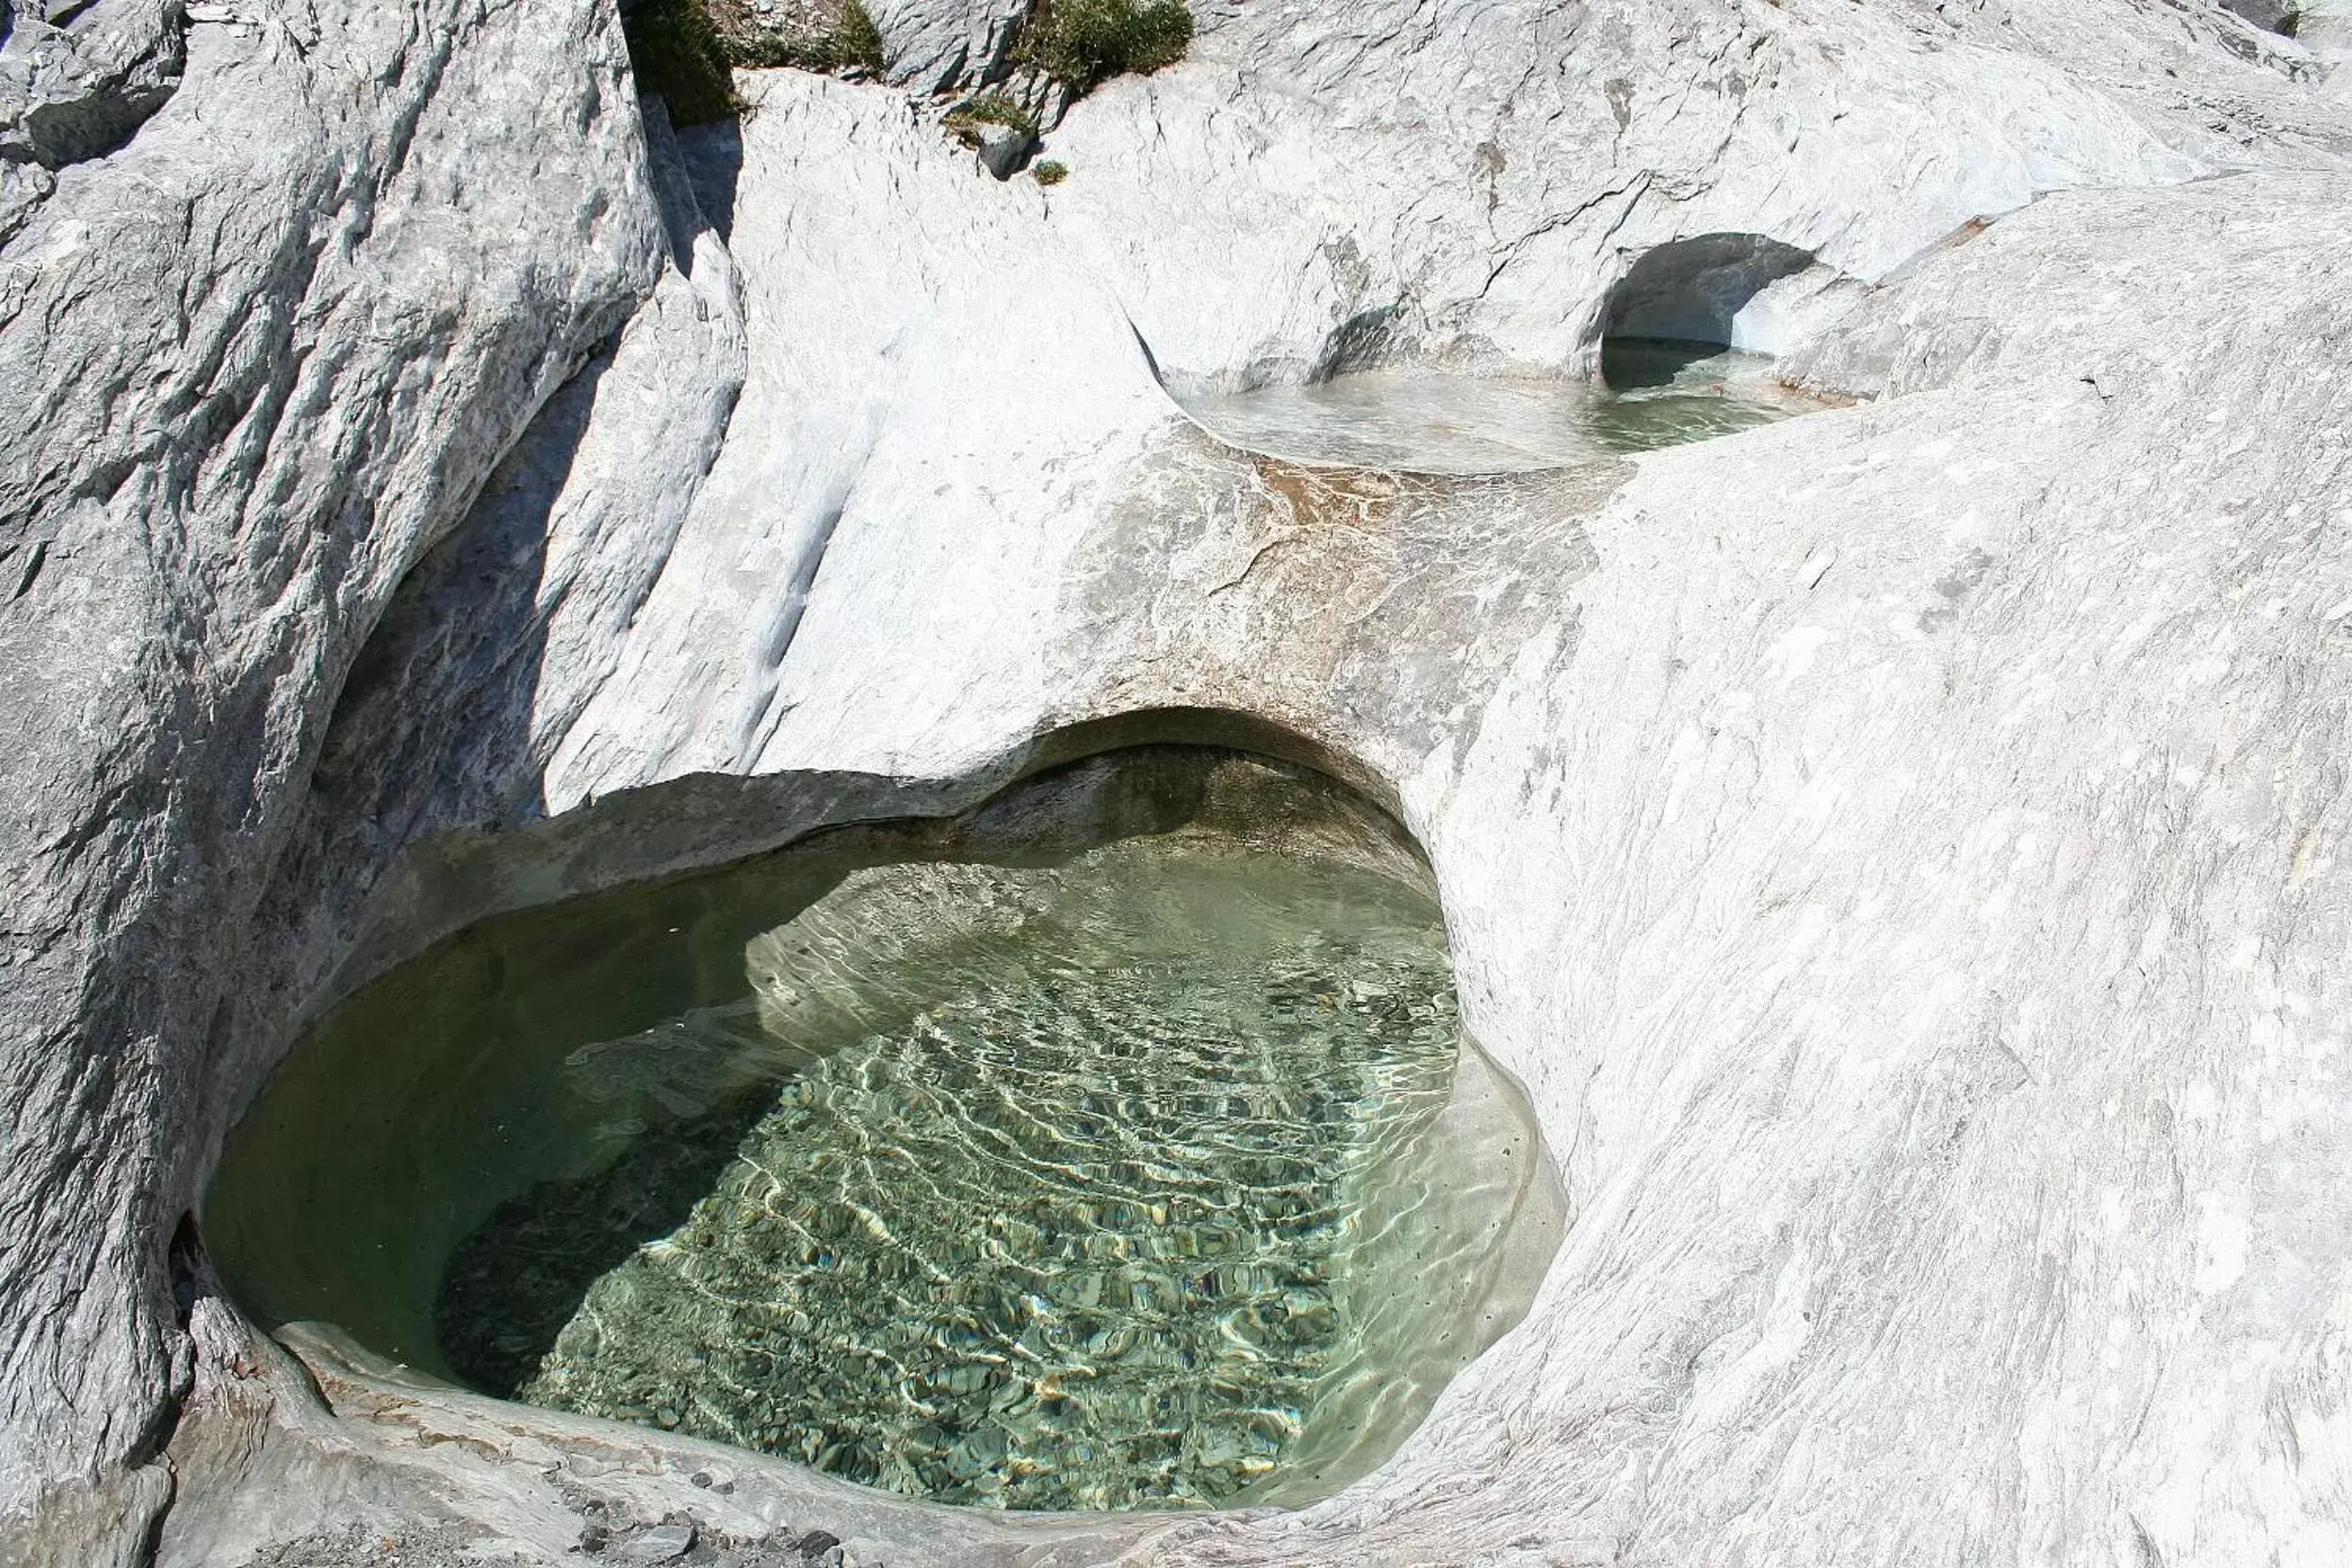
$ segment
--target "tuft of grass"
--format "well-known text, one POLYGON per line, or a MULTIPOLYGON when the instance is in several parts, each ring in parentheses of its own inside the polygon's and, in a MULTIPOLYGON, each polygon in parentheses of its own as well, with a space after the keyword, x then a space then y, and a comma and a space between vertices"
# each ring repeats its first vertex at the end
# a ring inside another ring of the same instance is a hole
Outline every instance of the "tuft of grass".
POLYGON ((1018 46, 1021 60, 1061 83, 1078 96, 1116 75, 1152 73, 1183 58, 1194 35, 1193 16, 1181 0, 1041 0, 1018 46))
POLYGON ((1052 187, 1062 183, 1069 175, 1068 166, 1057 160, 1046 159, 1037 163, 1032 170, 1033 176, 1041 187, 1052 187))
POLYGON ((983 128, 991 125, 1004 126, 1035 136, 1038 130, 1035 117, 1016 102, 1004 94, 991 92, 968 99, 953 107, 942 120, 942 127, 968 147, 977 147, 983 139, 983 128))
POLYGON ((875 21, 862 0, 846 0, 832 37, 845 67, 858 67, 878 75, 885 70, 884 42, 875 21))
POLYGON ((624 19, 624 31, 639 90, 664 98, 673 122, 680 126, 704 123, 733 117, 742 109, 731 80, 731 49, 699 0, 646 0, 624 19))
POLYGON ((731 62, 747 68, 791 67, 820 72, 861 71, 879 75, 885 68, 884 43, 876 24, 862 0, 843 0, 829 29, 813 37, 798 39, 771 30, 742 34, 728 42, 731 62))

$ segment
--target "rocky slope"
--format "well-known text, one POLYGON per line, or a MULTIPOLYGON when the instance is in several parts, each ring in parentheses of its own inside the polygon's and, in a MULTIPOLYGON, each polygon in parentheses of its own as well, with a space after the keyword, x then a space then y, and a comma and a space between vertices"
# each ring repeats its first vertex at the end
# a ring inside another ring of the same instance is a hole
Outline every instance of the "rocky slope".
MULTIPOLYGON (((890 86, 761 73, 745 122, 676 140, 630 95, 615 15, 597 0, 500 8, 451 0, 106 0, 0 13, 0 846, 7 1171, 0 1178, 0 1559, 233 1563, 297 1538, 443 1530, 529 1561, 677 1515, 745 1562, 819 1528, 889 1562, 2323 1562, 2352 1555, 2343 987, 2346 428, 2352 122, 2314 49, 2195 0, 1204 6, 1189 62, 1087 97, 1050 138, 1067 184, 987 180, 890 86), (1436 865, 1472 1027, 1529 1088, 1580 1213, 1539 1304, 1379 1476, 1299 1514, 1055 1525, 974 1520, 859 1495, 746 1456, 424 1389, 306 1340, 307 1375, 211 1292, 190 1214, 225 1132, 309 1013, 370 972, 482 912, 768 846, 830 820, 960 806, 1089 722, 1169 707, 1253 715, 1396 802, 1436 865), (1741 318, 1817 384, 1872 401, 1695 448, 1507 481, 1300 470, 1216 444, 1168 396, 1383 362, 1579 373, 1625 272, 1652 248, 1711 234, 1760 235, 1815 256, 1741 318)), ((992 24, 956 8, 874 8, 899 61, 992 24)))

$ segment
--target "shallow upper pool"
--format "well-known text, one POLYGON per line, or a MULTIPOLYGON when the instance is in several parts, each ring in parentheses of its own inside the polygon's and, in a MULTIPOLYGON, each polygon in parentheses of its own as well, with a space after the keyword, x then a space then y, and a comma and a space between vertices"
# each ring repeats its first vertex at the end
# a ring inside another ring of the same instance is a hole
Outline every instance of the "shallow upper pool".
POLYGON ((1237 447, 1298 462, 1457 474, 1525 471, 1710 438, 1821 408, 1821 401, 1779 384, 1768 356, 1665 341, 1618 340, 1606 345, 1601 383, 1529 377, 1493 377, 1399 369, 1355 372, 1309 386, 1285 385, 1188 400, 1186 409, 1210 431, 1237 447))
POLYGON ((1361 1475, 1411 1432, 1446 1381, 1521 1315, 1558 1233, 1558 1197, 1517 1099, 1460 1033, 1442 923, 1412 851, 1375 810, 1316 775, 1229 753, 1146 747, 1038 778, 964 820, 842 830, 729 871, 484 923, 370 987, 300 1046, 233 1143, 204 1223, 236 1297, 269 1321, 325 1320, 376 1352, 502 1396, 727 1441, 908 1494, 1032 1510, 1305 1501, 1361 1475))

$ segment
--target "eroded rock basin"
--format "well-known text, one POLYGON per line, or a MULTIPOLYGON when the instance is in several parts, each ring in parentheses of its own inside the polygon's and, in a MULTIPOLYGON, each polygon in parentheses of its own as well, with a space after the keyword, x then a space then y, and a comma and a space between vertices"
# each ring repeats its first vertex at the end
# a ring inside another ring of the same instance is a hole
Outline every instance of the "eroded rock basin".
POLYGON ((1777 382, 1770 356, 1674 342, 1636 340, 1608 345, 1600 383, 1533 377, 1488 377, 1414 369, 1377 369, 1346 374, 1313 385, 1281 385, 1187 400, 1185 407, 1211 433, 1238 447, 1296 462, 1449 474, 1524 472, 1703 440, 1819 409, 1823 403, 1777 382))
POLYGON ((1560 1196, 1516 1094, 1461 1036, 1440 916, 1413 849, 1378 810, 1315 774, 1232 753, 1151 746, 1037 777, 964 818, 842 829, 721 873, 484 923, 384 979, 331 1016, 284 1069, 232 1145, 204 1222, 231 1288, 264 1322, 325 1321, 377 1352, 498 1396, 726 1441, 910 1495, 1019 1509, 1086 1510, 1305 1502, 1366 1473, 1411 1433, 1446 1382, 1522 1315, 1560 1233, 1560 1196))

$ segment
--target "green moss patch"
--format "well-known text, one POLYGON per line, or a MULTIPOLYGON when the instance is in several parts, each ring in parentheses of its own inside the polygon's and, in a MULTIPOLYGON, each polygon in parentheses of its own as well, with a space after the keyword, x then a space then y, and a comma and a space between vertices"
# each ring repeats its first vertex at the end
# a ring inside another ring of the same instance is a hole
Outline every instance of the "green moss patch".
POLYGON ((1003 126, 1036 135, 1038 128, 1034 116, 1013 100, 1002 93, 984 93, 960 103, 948 112, 942 122, 943 128, 967 147, 977 147, 984 139, 987 126, 1003 126))
POLYGON ((825 30, 808 36, 795 37, 771 30, 747 31, 737 36, 732 42, 734 63, 749 68, 789 67, 828 73, 856 70, 879 74, 885 67, 884 42, 871 13, 859 0, 845 0, 825 30))
POLYGON ((1194 36, 1194 21, 1183 0, 1152 0, 1139 6, 1135 0, 1042 0, 1021 41, 1022 60, 1081 95, 1116 75, 1151 73, 1182 59, 1194 36))

